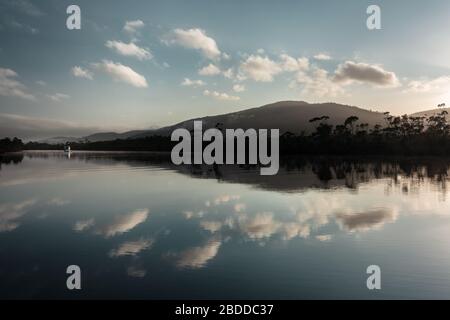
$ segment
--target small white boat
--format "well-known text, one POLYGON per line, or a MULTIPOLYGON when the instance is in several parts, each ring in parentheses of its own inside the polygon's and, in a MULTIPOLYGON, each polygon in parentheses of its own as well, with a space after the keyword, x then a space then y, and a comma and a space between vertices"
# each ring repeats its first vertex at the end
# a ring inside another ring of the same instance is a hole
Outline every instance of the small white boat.
POLYGON ((69 145, 65 145, 67 146, 64 146, 64 152, 66 153, 70 153, 71 151, 71 149, 69 145))

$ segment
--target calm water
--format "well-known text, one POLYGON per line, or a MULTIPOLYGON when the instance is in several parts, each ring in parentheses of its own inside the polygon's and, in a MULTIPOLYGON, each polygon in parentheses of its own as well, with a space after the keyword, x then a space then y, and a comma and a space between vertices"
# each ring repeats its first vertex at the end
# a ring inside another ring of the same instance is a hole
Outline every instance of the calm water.
POLYGON ((370 299, 389 298, 450 298, 450 201, 447 186, 450 160, 422 159, 382 160, 322 159, 284 159, 278 176, 260 177, 258 167, 173 167, 165 155, 118 153, 73 153, 70 158, 59 152, 29 152, 24 154, 3 157, 0 172, 0 298, 235 298, 273 299, 356 298, 370 299), (80 265, 82 272, 82 290, 77 292, 66 290, 66 267, 72 264, 80 265), (366 289, 366 267, 372 264, 380 265, 382 272, 382 290, 374 292, 366 289))

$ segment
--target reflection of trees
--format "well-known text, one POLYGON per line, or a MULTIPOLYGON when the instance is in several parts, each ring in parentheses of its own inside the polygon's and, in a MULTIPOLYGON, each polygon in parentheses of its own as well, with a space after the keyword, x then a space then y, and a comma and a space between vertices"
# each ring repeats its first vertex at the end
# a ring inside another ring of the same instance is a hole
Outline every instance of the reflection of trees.
POLYGON ((106 165, 121 164, 133 167, 153 166, 176 171, 196 178, 209 179, 215 179, 227 182, 233 182, 253 185, 263 189, 286 192, 292 192, 304 190, 311 188, 321 188, 326 189, 340 187, 344 187, 356 190, 360 185, 374 180, 389 179, 388 187, 401 187, 405 193, 412 192, 425 182, 430 182, 441 191, 446 192, 450 163, 450 158, 417 158, 401 157, 397 158, 375 157, 284 157, 280 159, 280 172, 274 176, 260 176, 258 165, 187 165, 175 166, 171 162, 169 153, 125 153, 103 152, 94 153, 84 152, 74 152, 70 161, 60 152, 33 152, 25 154, 29 158, 38 158, 57 157, 69 161, 93 162, 106 165))
POLYGON ((16 165, 23 161, 24 155, 21 153, 10 153, 6 154, 0 155, 0 171, 1 169, 3 164, 10 165, 8 164, 12 164, 16 165))

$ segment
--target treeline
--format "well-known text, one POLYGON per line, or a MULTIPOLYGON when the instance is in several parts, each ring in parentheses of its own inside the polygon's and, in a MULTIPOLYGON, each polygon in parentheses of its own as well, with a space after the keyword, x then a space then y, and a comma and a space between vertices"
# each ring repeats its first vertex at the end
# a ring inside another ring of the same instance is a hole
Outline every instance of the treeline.
MULTIPOLYGON (((287 155, 333 154, 340 155, 450 155, 450 124, 446 121, 447 112, 443 111, 435 115, 428 117, 395 116, 385 113, 385 124, 371 127, 366 123, 359 123, 359 119, 354 116, 347 118, 344 123, 334 126, 328 123, 330 119, 328 116, 317 117, 310 120, 315 126, 315 131, 310 134, 303 133, 299 134, 287 132, 280 136, 280 155, 287 155)), ((176 142, 172 142, 169 136, 152 136, 138 139, 121 139, 109 141, 70 143, 72 150, 103 151, 171 151, 176 142)), ((6 152, 23 150, 63 150, 64 144, 55 145, 33 142, 23 144, 21 140, 16 138, 12 139, 7 138, 0 140, 0 152, 6 152)))
MULTIPOLYGON (((171 142, 170 137, 160 136, 152 136, 148 137, 135 139, 118 139, 109 141, 87 142, 75 142, 69 143, 72 150, 99 151, 171 151, 176 142, 171 142)), ((25 145, 25 150, 64 150, 64 144, 51 144, 34 142, 30 142, 25 145)))
POLYGON ((0 139, 0 153, 10 152, 14 152, 23 150, 24 146, 23 142, 21 140, 16 137, 12 138, 14 139, 6 138, 0 139))
POLYGON ((367 123, 358 123, 359 119, 354 116, 347 118, 344 123, 336 126, 328 124, 329 116, 313 118, 309 121, 316 126, 315 132, 309 135, 302 134, 296 135, 289 132, 283 134, 280 141, 280 154, 302 154, 373 155, 450 155, 450 126, 447 122, 447 112, 443 111, 435 115, 428 117, 402 116, 398 117, 385 113, 385 126, 377 125, 371 129, 367 123))

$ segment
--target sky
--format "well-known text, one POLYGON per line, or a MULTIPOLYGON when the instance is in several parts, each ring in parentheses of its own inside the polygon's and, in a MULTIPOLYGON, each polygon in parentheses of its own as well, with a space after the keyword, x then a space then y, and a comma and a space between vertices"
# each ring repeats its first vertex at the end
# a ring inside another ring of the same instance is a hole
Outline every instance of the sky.
POLYGON ((450 2, 443 0, 418 1, 354 0, 343 1, 307 0, 291 0, 269 1, 264 0, 228 1, 203 0, 125 1, 0 0, 0 136, 9 133, 25 137, 64 135, 78 136, 99 131, 121 131, 159 127, 196 117, 232 112, 283 100, 300 100, 314 103, 331 101, 400 115, 434 108, 441 103, 450 103, 450 2), (73 3, 81 8, 81 30, 68 30, 66 8, 73 3), (381 30, 369 30, 366 25, 368 6, 374 4, 381 8, 381 30))

